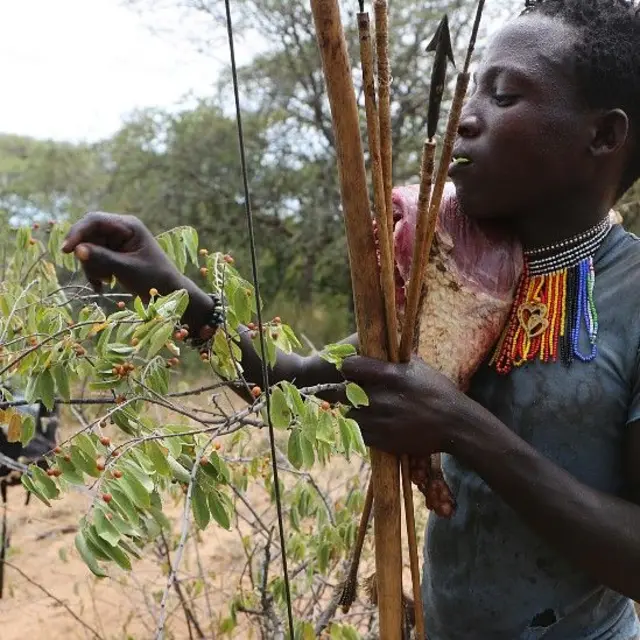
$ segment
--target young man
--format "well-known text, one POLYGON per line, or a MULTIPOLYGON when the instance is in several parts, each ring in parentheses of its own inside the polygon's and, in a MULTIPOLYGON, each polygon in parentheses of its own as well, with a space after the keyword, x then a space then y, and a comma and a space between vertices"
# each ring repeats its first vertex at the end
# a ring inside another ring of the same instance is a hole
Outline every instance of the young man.
MULTIPOLYGON (((640 349, 640 241, 606 220, 609 209, 640 175, 640 17, 630 0, 544 0, 536 3, 494 37, 480 66, 462 116, 455 153, 469 161, 456 164, 451 173, 463 214, 509 225, 525 247, 527 266, 510 321, 493 362, 482 367, 466 396, 420 360, 397 366, 359 357, 346 361, 344 375, 360 383, 370 395, 371 405, 357 414, 367 444, 394 452, 423 456, 444 451, 444 472, 458 507, 451 520, 430 517, 425 553, 424 594, 430 640, 629 640, 640 637, 640 628, 631 599, 640 599, 640 349), (534 313, 539 323, 527 322, 534 313)), ((199 328, 211 312, 211 299, 172 269, 148 231, 134 218, 91 213, 72 228, 64 250, 77 252, 92 283, 113 274, 131 291, 144 294, 152 284, 165 292, 185 286, 192 297, 185 321, 199 328)), ((303 385, 336 379, 336 372, 319 358, 281 357, 274 373, 276 379, 294 379, 303 385)), ((257 360, 246 347, 248 373, 258 380, 257 360)))

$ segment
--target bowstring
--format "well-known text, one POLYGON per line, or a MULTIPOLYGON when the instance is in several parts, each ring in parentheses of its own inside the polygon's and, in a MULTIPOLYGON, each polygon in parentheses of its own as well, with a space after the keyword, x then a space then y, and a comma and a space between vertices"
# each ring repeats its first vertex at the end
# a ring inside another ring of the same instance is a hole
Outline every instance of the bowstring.
POLYGON ((249 237, 253 283, 255 291, 261 356, 263 386, 266 396, 267 419, 274 484, 274 494, 276 503, 279 533, 281 547, 288 620, 290 638, 294 639, 294 628, 287 560, 282 506, 276 457, 275 434, 270 412, 271 402, 267 353, 263 329, 260 292, 252 209, 250 195, 239 92, 239 87, 234 42, 234 36, 230 5, 230 0, 225 0, 227 31, 230 54, 240 156, 245 202, 245 208, 249 237))

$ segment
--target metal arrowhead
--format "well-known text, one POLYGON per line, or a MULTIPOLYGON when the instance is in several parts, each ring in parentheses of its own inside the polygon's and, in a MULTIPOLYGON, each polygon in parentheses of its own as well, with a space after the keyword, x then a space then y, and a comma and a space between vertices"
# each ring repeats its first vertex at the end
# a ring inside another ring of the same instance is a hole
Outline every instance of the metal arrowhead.
POLYGON ((445 14, 438 26, 435 34, 426 49, 427 52, 435 52, 435 57, 432 72, 428 106, 427 131, 429 139, 432 139, 436 132, 439 119, 442 99, 446 80, 447 64, 448 59, 455 68, 455 62, 452 47, 448 19, 447 15, 445 14))

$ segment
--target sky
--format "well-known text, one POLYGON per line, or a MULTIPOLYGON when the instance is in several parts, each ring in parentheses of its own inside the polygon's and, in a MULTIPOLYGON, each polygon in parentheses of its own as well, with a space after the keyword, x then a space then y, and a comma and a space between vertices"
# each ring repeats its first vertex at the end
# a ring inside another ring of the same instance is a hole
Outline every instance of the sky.
MULTIPOLYGON (((183 17, 177 10, 169 10, 159 15, 139 15, 118 0, 0 0, 0 132, 71 141, 94 141, 112 135, 129 113, 138 108, 151 107, 177 108, 187 95, 205 96, 210 94, 212 83, 227 59, 227 48, 219 47, 212 56, 201 54, 185 34, 187 28, 173 29, 183 17), (151 31, 151 20, 158 29, 151 31)), ((188 33, 197 33, 202 23, 191 22, 188 33)))

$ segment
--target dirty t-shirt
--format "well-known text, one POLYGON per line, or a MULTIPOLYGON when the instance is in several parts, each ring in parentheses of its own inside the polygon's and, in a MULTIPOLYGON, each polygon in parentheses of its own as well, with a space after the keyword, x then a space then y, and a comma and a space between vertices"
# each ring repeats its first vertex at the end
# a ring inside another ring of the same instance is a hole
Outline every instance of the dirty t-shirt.
MULTIPOLYGON (((450 456, 443 456, 444 474, 457 502, 457 511, 451 520, 430 516, 427 532, 423 585, 428 640, 633 640, 640 637, 640 627, 630 600, 599 584, 567 561, 526 526, 515 512, 477 475, 450 456)), ((575 362, 568 368, 560 363, 531 363, 504 376, 485 365, 476 375, 468 394, 544 455, 591 488, 621 496, 624 483, 622 459, 626 426, 640 417, 640 240, 615 225, 594 258, 596 276, 595 299, 599 319, 598 356, 592 363, 575 362)))

